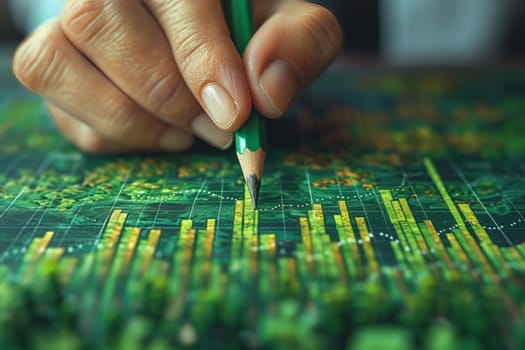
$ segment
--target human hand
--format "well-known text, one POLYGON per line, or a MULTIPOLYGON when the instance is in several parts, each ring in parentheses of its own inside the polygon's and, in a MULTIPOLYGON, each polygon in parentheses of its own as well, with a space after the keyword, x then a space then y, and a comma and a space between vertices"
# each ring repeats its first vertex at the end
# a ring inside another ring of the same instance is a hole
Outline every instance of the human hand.
POLYGON ((225 148, 232 143, 232 132, 240 127, 247 119, 253 103, 261 114, 270 118, 280 117, 296 95, 322 72, 332 61, 339 51, 341 40, 341 30, 334 16, 325 8, 299 0, 255 0, 253 6, 257 30, 241 59, 230 37, 219 0, 67 0, 60 18, 46 22, 21 44, 14 57, 13 68, 16 76, 28 89, 43 96, 57 125, 67 138, 86 152, 110 153, 140 150, 184 151, 191 147, 195 136, 216 147, 225 148))

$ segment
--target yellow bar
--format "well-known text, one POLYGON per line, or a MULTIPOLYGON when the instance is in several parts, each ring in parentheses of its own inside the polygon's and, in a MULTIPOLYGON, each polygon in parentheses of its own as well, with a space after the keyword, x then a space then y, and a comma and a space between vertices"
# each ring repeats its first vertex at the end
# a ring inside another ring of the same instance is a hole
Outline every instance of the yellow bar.
MULTIPOLYGON (((405 197, 399 199, 399 204, 406 219, 409 228, 411 233, 414 237, 418 247, 419 251, 424 254, 416 254, 421 256, 421 260, 425 262, 425 257, 430 260, 429 252, 429 248, 425 242, 423 235, 417 224, 414 216, 405 197)), ((406 234, 408 235, 408 231, 406 234)))
POLYGON ((341 214, 342 222, 344 229, 347 234, 347 238, 351 238, 355 241, 356 239, 355 235, 351 222, 348 209, 347 210, 347 205, 345 201, 338 201, 339 208, 341 214))
POLYGON ((307 264, 310 271, 314 270, 313 251, 312 242, 309 224, 308 219, 304 217, 299 217, 300 225, 300 230, 305 254, 304 259, 306 259, 307 264))
POLYGON ((416 222, 415 221, 413 222, 409 222, 409 226, 411 230, 411 231, 414 235, 419 248, 424 254, 425 257, 426 255, 429 260, 430 258, 430 248, 426 243, 424 239, 423 235, 416 222))
POLYGON ((31 242, 23 258, 25 263, 24 265, 36 262, 40 256, 39 249, 42 243, 42 237, 35 237, 31 242))
POLYGON ((493 243, 485 229, 480 225, 479 221, 472 210, 469 204, 463 203, 458 204, 461 211, 471 226, 481 242, 484 242, 492 244, 493 243))
POLYGON ((143 260, 141 263, 141 274, 144 275, 149 269, 151 265, 156 248, 162 231, 153 229, 149 231, 149 234, 143 260))
POLYGON ((267 250, 268 254, 271 258, 275 258, 276 254, 277 244, 276 235, 274 234, 268 234, 263 236, 267 237, 266 238, 266 243, 265 247, 267 250))
POLYGON ((412 271, 408 266, 406 262, 406 260, 400 247, 399 241, 390 241, 390 245, 393 251, 396 258, 396 262, 400 265, 397 269, 401 271, 405 276, 406 280, 410 280, 412 275, 412 271))
POLYGON ((193 249, 195 241, 196 235, 196 229, 189 229, 184 236, 185 236, 184 241, 184 246, 182 254, 182 266, 180 266, 182 282, 185 284, 187 283, 191 266, 191 262, 193 255, 193 249))
POLYGON ((244 206, 243 201, 239 200, 236 200, 235 204, 234 219, 233 228, 233 232, 234 236, 242 236, 243 215, 243 210, 244 206))
POLYGON ((477 260, 484 279, 486 279, 486 282, 498 283, 499 279, 493 269, 488 260, 480 248, 480 247, 476 241, 468 231, 461 233, 467 244, 472 252, 473 257, 471 257, 472 261, 477 260))
MULTIPOLYGON (((501 248, 501 251, 507 253, 509 257, 511 257, 514 263, 519 267, 521 271, 525 271, 525 261, 524 261, 522 256, 521 256, 516 248, 517 247, 508 247, 504 248, 501 248)), ((525 244, 525 243, 521 243, 521 244, 525 244)))
POLYGON ((407 222, 407 231, 403 226, 406 236, 412 236, 415 240, 416 245, 417 249, 414 253, 416 259, 420 261, 424 264, 424 268, 426 269, 425 258, 430 262, 432 258, 431 258, 430 254, 430 249, 425 242, 423 235, 416 222, 416 219, 409 206, 406 198, 399 198, 399 204, 407 222))
POLYGON ((254 209, 247 185, 245 185, 244 195, 244 215, 243 232, 243 236, 251 236, 256 233, 254 231, 255 219, 255 209, 254 209))
POLYGON ((398 201, 394 200, 392 202, 391 200, 392 207, 396 216, 397 220, 397 221, 402 222, 406 221, 406 218, 400 205, 398 201))
POLYGON ((77 271, 77 265, 80 258, 73 256, 66 256, 61 258, 59 264, 59 268, 60 272, 58 276, 61 282, 65 285, 72 285, 72 277, 75 271, 77 271))
POLYGON ((120 244, 127 244, 126 250, 124 256, 122 269, 121 273, 125 273, 129 268, 129 266, 132 260, 138 241, 138 239, 140 235, 141 229, 137 227, 133 227, 131 231, 129 238, 127 242, 123 242, 120 244))
POLYGON ((472 266, 466 254, 454 235, 451 233, 446 233, 446 236, 451 245, 452 248, 457 255, 460 260, 460 262, 470 270, 472 266))
MULTIPOLYGON (((97 255, 96 252, 91 252, 87 254, 86 254, 80 264, 79 269, 75 274, 75 275, 72 277, 76 279, 78 274, 78 278, 80 281, 84 281, 87 279, 93 268, 93 266, 97 267, 96 266, 97 255)), ((95 269, 95 273, 97 272, 95 269)))
POLYGON ((49 231, 45 233, 45 234, 42 238, 42 240, 40 245, 38 248, 38 253, 41 254, 45 251, 54 235, 54 232, 50 231, 49 231))
POLYGON ((103 237, 103 244, 105 245, 105 249, 101 252, 102 256, 100 261, 99 272, 99 277, 101 280, 105 278, 110 267, 110 262, 116 248, 116 244, 120 237, 123 229, 124 224, 128 214, 127 213, 123 213, 119 210, 115 210, 112 215, 108 224, 107 230, 103 237), (118 216, 115 221, 116 213, 118 213, 118 216))
POLYGON ((337 272, 336 274, 342 282, 346 282, 347 280, 347 276, 345 272, 345 265, 342 253, 340 248, 337 242, 332 242, 330 246, 331 248, 333 259, 335 263, 335 267, 337 272))
POLYGON ((193 254, 193 250, 196 233, 195 229, 191 228, 193 224, 192 220, 187 219, 183 221, 182 219, 179 237, 177 243, 176 250, 173 256, 173 264, 170 278, 169 291, 171 295, 180 292, 180 285, 185 290, 188 285, 189 280, 190 264, 193 254))
POLYGON ((407 198, 399 198, 399 203, 405 216, 407 221, 410 222, 415 223, 416 221, 414 216, 410 208, 406 199, 407 198))
POLYGON ((363 217, 356 217, 356 221, 364 249, 368 262, 370 268, 372 272, 379 273, 380 271, 379 266, 375 256, 374 250, 371 241, 368 229, 366 225, 365 218, 363 217))
POLYGON ((448 193, 444 184, 439 174, 435 168, 432 162, 429 158, 425 158, 424 163, 430 176, 441 195, 450 212, 455 220, 461 232, 468 231, 464 222, 462 219, 460 214, 452 199, 448 193))
MULTIPOLYGON (((361 255, 357 243, 357 238, 352 226, 350 217, 346 202, 344 201, 338 201, 339 208, 340 210, 341 226, 343 229, 345 234, 344 238, 340 236, 340 241, 342 241, 342 244, 350 248, 350 253, 343 246, 343 255, 348 262, 347 264, 350 274, 362 275, 362 270, 361 255)), ((334 218, 337 226, 338 221, 337 214, 334 218)))
POLYGON ((414 259, 414 255, 406 250, 411 248, 410 247, 408 240, 403 231, 400 224, 392 203, 393 199, 392 195, 390 190, 380 190, 380 194, 386 211, 398 238, 401 244, 401 251, 408 263, 412 263, 414 259))
MULTIPOLYGON (((457 207, 448 193, 444 184, 437 171, 429 158, 425 158, 424 162, 429 174, 455 220, 459 228, 460 233, 472 250, 474 257, 478 260, 486 275, 494 282, 498 280, 493 270, 476 242, 469 232, 463 219, 457 207)), ((471 222, 479 223, 469 208, 463 206, 464 214, 466 213, 471 222)), ((488 235, 485 237, 480 230, 481 237, 488 240, 488 235)))
POLYGON ((182 236, 186 234, 193 226, 193 221, 190 219, 183 219, 181 223, 180 234, 180 236, 182 236))
POLYGON ((521 243, 516 246, 515 247, 521 256, 523 260, 524 257, 525 259, 525 243, 521 243))
POLYGON ((324 215, 321 204, 313 204, 313 209, 309 211, 309 221, 311 229, 311 233, 313 257, 316 259, 316 270, 320 276, 328 277, 330 273, 330 265, 329 260, 334 257, 331 257, 330 240, 329 235, 326 234, 324 215))
POLYGON ((294 293, 299 290, 299 285, 297 271, 297 261, 293 258, 289 257, 285 257, 278 260, 277 259, 278 265, 279 291, 284 291, 287 293, 294 293))
POLYGON ((45 252, 46 257, 47 257, 51 258, 49 259, 56 262, 57 261, 61 258, 65 250, 63 247, 50 247, 52 248, 48 248, 45 252))
POLYGON ((444 260, 450 270, 457 270, 450 257, 442 242, 436 229, 432 222, 429 220, 424 220, 423 222, 427 228, 432 237, 442 260, 444 260))
POLYGON ((320 234, 325 234, 326 232, 324 215, 322 207, 322 205, 318 204, 313 204, 313 210, 315 215, 316 223, 318 229, 320 234))
POLYGON ((229 273, 233 274, 238 272, 238 264, 232 263, 237 261, 241 258, 242 254, 243 236, 243 230, 244 208, 244 202, 241 200, 236 200, 235 205, 233 227, 233 233, 231 239, 231 248, 229 269, 229 273))
POLYGON ((386 189, 380 189, 379 191, 383 201, 389 203, 393 200, 393 198, 390 190, 386 189))
POLYGON ((206 231, 206 239, 213 239, 215 234, 216 219, 209 219, 207 220, 206 231))
POLYGON ((302 240, 303 243, 305 247, 305 251, 309 254, 312 254, 312 246, 310 234, 310 229, 309 224, 307 218, 303 217, 299 217, 300 225, 300 229, 302 240))
POLYGON ((311 230, 310 234, 311 238, 312 254, 312 258, 316 259, 315 263, 317 272, 322 276, 327 276, 329 263, 327 254, 330 254, 329 243, 330 245, 329 237, 326 233, 324 216, 321 204, 313 204, 312 209, 308 211, 309 222, 311 230))
POLYGON ((500 267, 498 270, 498 280, 500 275, 504 279, 512 275, 512 271, 509 267, 509 265, 506 261, 500 249, 497 245, 491 243, 483 242, 481 244, 481 248, 485 253, 487 257, 491 260, 493 264, 496 268, 500 267))
POLYGON ((121 210, 117 209, 118 210, 114 210, 111 214, 105 229, 103 237, 107 234, 111 234, 112 231, 118 220, 118 219, 122 212, 121 210))
POLYGON ((213 246, 215 235, 215 230, 216 220, 214 219, 208 219, 207 222, 206 234, 205 238, 204 251, 205 249, 204 255, 206 259, 205 266, 205 270, 211 269, 210 260, 212 256, 213 250, 213 246))
POLYGON ((258 252, 259 244, 258 235, 253 235, 250 239, 250 253, 249 257, 250 275, 254 280, 257 276, 258 264, 258 252))
MULTIPOLYGON (((32 265, 25 271, 24 282, 28 282, 38 284, 42 283, 42 278, 46 278, 51 273, 56 273, 58 278, 62 277, 59 275, 60 270, 59 261, 64 252, 64 247, 51 247, 42 249, 40 254, 41 258, 32 265)), ((42 244, 44 240, 40 242, 42 244)))
POLYGON ((278 265, 280 262, 275 260, 276 250, 276 238, 275 234, 265 234, 260 236, 261 243, 260 246, 260 257, 258 285, 260 295, 265 295, 271 300, 277 291, 276 286, 278 286, 277 275, 278 277, 278 265))
POLYGON ((410 253, 413 261, 419 262, 419 268, 426 268, 425 260, 424 260, 423 256, 419 250, 420 250, 416 239, 416 235, 412 231, 410 226, 408 222, 404 221, 400 221, 399 224, 401 227, 408 242, 410 249, 410 253))

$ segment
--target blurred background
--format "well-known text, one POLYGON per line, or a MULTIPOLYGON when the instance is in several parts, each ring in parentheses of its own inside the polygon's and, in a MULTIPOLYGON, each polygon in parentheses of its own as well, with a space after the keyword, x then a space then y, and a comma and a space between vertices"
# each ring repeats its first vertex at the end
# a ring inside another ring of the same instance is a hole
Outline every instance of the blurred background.
MULTIPOLYGON (((350 0, 317 0, 317 2, 329 7, 338 17, 344 29, 345 35, 344 49, 350 56, 378 58, 391 63, 467 63, 506 59, 521 59, 525 57, 525 1, 521 0, 372 0, 365 1, 350 0)), ((59 12, 62 0, 0 0, 0 42, 17 42, 42 21, 59 12)))

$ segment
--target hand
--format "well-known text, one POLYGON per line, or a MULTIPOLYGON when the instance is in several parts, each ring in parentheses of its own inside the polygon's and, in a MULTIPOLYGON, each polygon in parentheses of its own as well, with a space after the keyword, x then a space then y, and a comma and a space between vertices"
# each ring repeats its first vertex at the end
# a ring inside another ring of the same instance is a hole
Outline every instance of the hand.
POLYGON ((243 58, 238 54, 230 37, 219 0, 67 0, 60 18, 46 22, 22 43, 15 54, 13 69, 19 80, 30 90, 44 96, 55 122, 66 137, 85 152, 107 153, 143 150, 184 151, 191 147, 195 136, 216 147, 225 148, 232 143, 232 132, 240 127, 248 118, 252 103, 266 117, 277 118, 286 110, 294 97, 329 65, 340 49, 341 30, 334 16, 323 7, 298 0, 254 0, 254 16, 258 29, 247 47, 243 58))

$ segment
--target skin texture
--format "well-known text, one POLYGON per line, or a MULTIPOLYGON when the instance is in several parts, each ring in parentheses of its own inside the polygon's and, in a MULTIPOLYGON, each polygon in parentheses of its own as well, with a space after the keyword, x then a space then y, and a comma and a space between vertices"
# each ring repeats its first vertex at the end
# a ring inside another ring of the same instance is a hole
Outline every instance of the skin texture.
POLYGON ((299 0, 255 0, 253 4, 257 30, 241 58, 230 37, 219 0, 67 0, 60 17, 46 22, 21 44, 14 57, 13 69, 19 81, 30 90, 43 96, 58 127, 68 139, 84 151, 94 153, 117 153, 141 150, 180 152, 189 150, 196 136, 217 148, 226 148, 232 143, 232 133, 245 122, 253 105, 267 118, 278 118, 288 108, 294 97, 328 67, 340 49, 342 33, 335 17, 326 8, 299 0))

